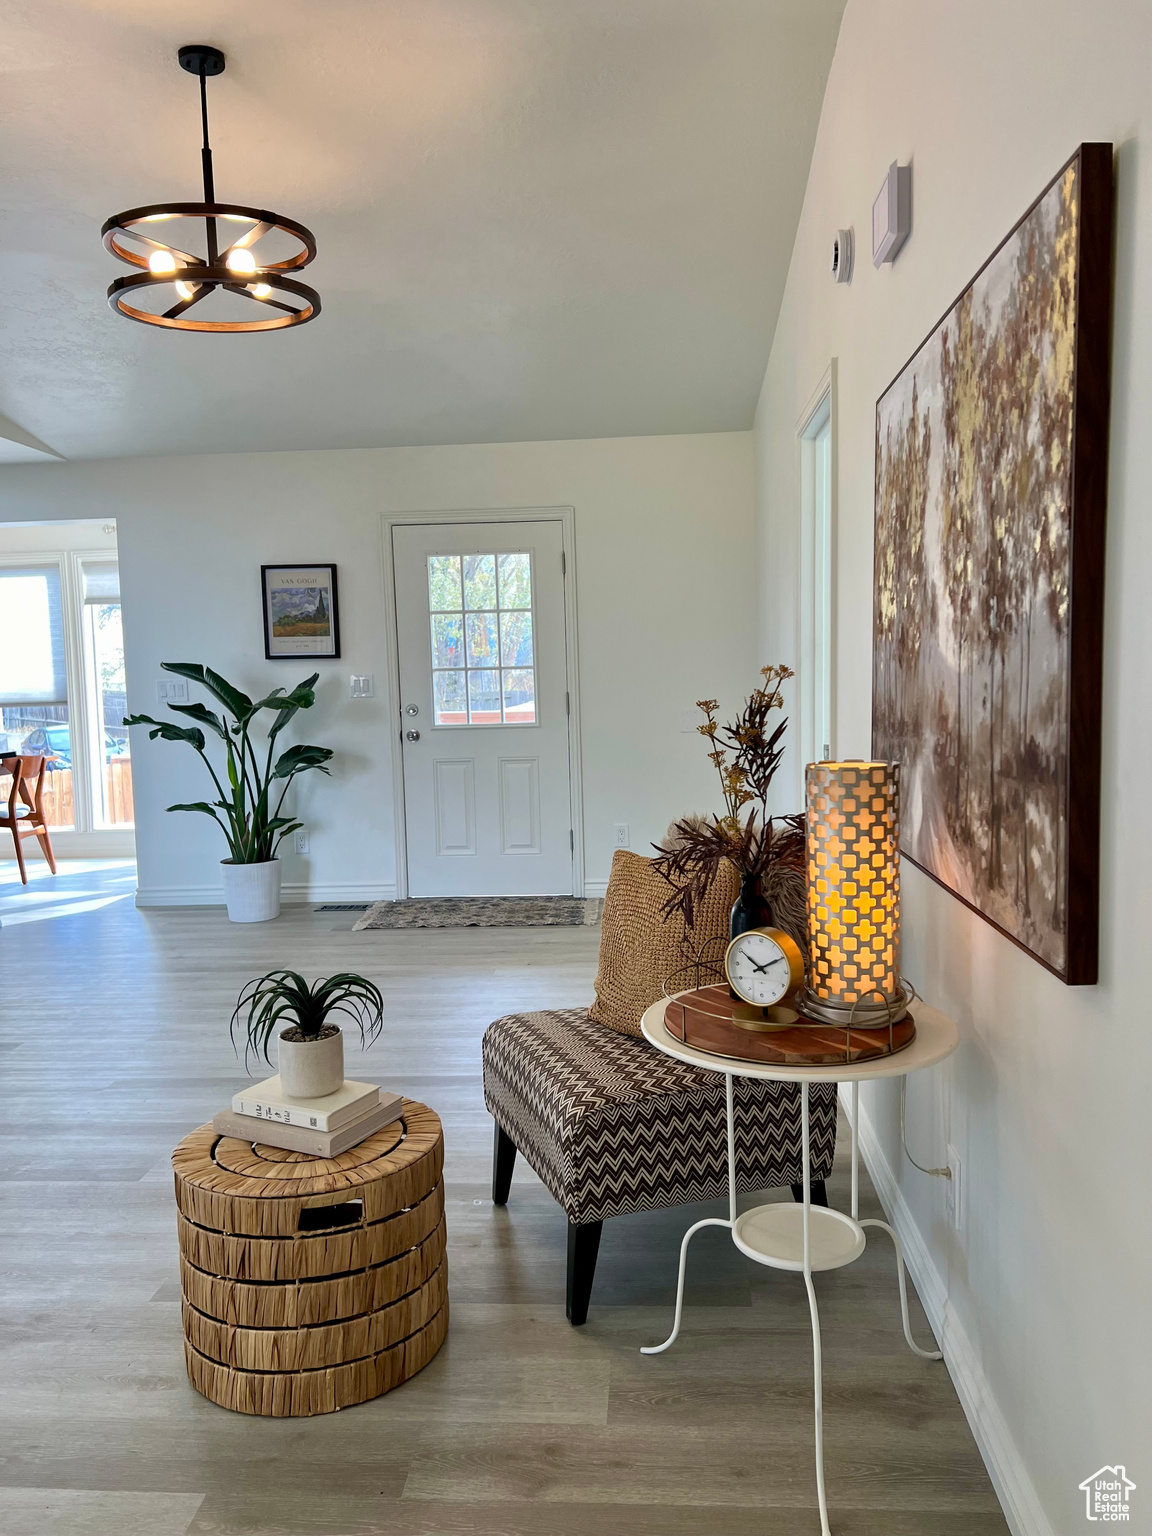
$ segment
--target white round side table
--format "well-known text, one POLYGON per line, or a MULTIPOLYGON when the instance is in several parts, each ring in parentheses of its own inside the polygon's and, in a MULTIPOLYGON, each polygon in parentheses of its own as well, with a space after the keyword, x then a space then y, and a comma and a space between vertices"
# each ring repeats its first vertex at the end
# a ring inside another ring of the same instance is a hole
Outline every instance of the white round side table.
POLYGON ((659 1050, 682 1062, 724 1075, 726 1088, 729 1219, 705 1218, 687 1229, 681 1244, 674 1321, 670 1335, 661 1345, 642 1347, 641 1354, 659 1354, 675 1343, 681 1327, 687 1251, 691 1238, 705 1226, 727 1227, 738 1250, 762 1265, 803 1274, 809 1302, 813 1338, 816 1483, 822 1536, 830 1536, 823 1466, 822 1371, 820 1322, 812 1274, 850 1264, 864 1251, 868 1226, 886 1231, 895 1245, 903 1332, 909 1347, 922 1359, 941 1360, 941 1352, 920 1349, 911 1336, 901 1244, 892 1228, 883 1221, 859 1218, 859 1083, 863 1080, 901 1076, 939 1063, 956 1049, 959 1033, 953 1020, 920 1001, 913 1008, 917 1035, 907 1047, 892 1055, 858 1063, 821 1066, 783 1066, 714 1055, 681 1043, 667 1030, 664 1020, 666 1000, 661 999, 646 1010, 641 1025, 644 1037, 659 1050), (733 1079, 737 1077, 801 1083, 803 1203, 767 1203, 737 1214, 733 1079), (809 1139, 809 1085, 813 1082, 852 1083, 851 1215, 811 1204, 811 1165, 809 1139))

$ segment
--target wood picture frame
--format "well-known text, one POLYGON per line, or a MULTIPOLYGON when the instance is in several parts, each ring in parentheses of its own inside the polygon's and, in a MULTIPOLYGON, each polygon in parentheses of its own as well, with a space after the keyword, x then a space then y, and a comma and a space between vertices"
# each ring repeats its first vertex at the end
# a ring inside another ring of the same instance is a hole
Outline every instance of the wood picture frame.
POLYGON ((903 763, 901 849, 906 857, 1069 985, 1093 984, 1098 972, 1100 781, 1105 529, 1111 346, 1113 193, 1113 146, 1096 142, 1079 147, 1004 238, 878 399, 876 410, 874 612, 872 749, 874 756, 903 763))
POLYGON ((341 656, 336 564, 325 563, 282 563, 261 566, 261 582, 265 654, 268 660, 337 659, 341 656))

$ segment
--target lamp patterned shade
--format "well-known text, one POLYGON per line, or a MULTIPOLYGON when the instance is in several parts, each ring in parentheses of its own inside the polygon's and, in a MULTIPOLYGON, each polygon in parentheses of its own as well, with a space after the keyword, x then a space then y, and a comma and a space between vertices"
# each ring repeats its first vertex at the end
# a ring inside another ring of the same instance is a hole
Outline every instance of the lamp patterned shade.
POLYGON ((810 971, 805 1011, 846 1019, 852 1011, 860 1022, 902 998, 899 953, 899 764, 882 762, 825 762, 808 765, 806 775, 808 887, 807 892, 810 971))

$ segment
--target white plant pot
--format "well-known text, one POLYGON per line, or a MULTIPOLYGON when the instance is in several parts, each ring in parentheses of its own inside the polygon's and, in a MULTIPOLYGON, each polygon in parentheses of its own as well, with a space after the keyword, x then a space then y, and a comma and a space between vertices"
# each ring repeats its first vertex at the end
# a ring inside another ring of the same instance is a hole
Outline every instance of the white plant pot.
POLYGON ((237 923, 262 922, 277 918, 280 909, 281 863, 278 857, 267 861, 247 864, 222 861, 224 892, 229 919, 237 923))
POLYGON ((319 1098, 338 1091, 344 1081, 344 1045, 342 1033, 338 1030, 335 1034, 318 1040, 296 1042, 286 1041, 282 1034, 278 1040, 278 1064, 282 1091, 291 1097, 308 1099, 319 1098))

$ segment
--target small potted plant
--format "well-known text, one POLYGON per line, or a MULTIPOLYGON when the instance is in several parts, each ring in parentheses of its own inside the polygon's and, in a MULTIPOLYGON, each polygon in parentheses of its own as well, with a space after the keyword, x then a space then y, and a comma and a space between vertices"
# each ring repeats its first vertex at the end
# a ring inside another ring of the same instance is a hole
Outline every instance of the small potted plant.
POLYGON ((198 723, 186 727, 140 714, 124 717, 124 725, 145 724, 153 727, 148 737, 188 743, 199 754, 210 774, 218 796, 217 800, 169 805, 168 811, 194 811, 212 816, 225 835, 230 855, 222 864, 225 900, 231 922, 255 922, 273 919, 279 914, 281 866, 277 851, 281 842, 302 824, 281 812, 288 789, 299 774, 314 769, 328 774, 327 762, 334 755, 330 749, 307 745, 290 746, 273 761, 276 738, 299 711, 313 706, 317 672, 288 693, 280 686, 256 702, 212 670, 199 664, 161 663, 163 669, 202 685, 223 707, 223 718, 201 702, 167 705, 172 710, 198 723), (226 750, 225 785, 206 753, 203 725, 223 741, 226 750), (277 716, 268 730, 264 762, 259 760, 251 732, 258 715, 267 709, 277 716))
POLYGON ((384 1001, 379 989, 369 980, 353 973, 341 973, 309 983, 296 971, 276 969, 248 983, 240 992, 229 1030, 236 1047, 238 1027, 245 1038, 245 1063, 262 1058, 271 1065, 270 1044, 277 1025, 283 1020, 289 1025, 278 1034, 278 1068, 283 1092, 292 1097, 315 1099, 336 1092, 344 1082, 344 1036, 332 1016, 341 1014, 358 1027, 362 1049, 368 1049, 382 1030, 384 1001))

